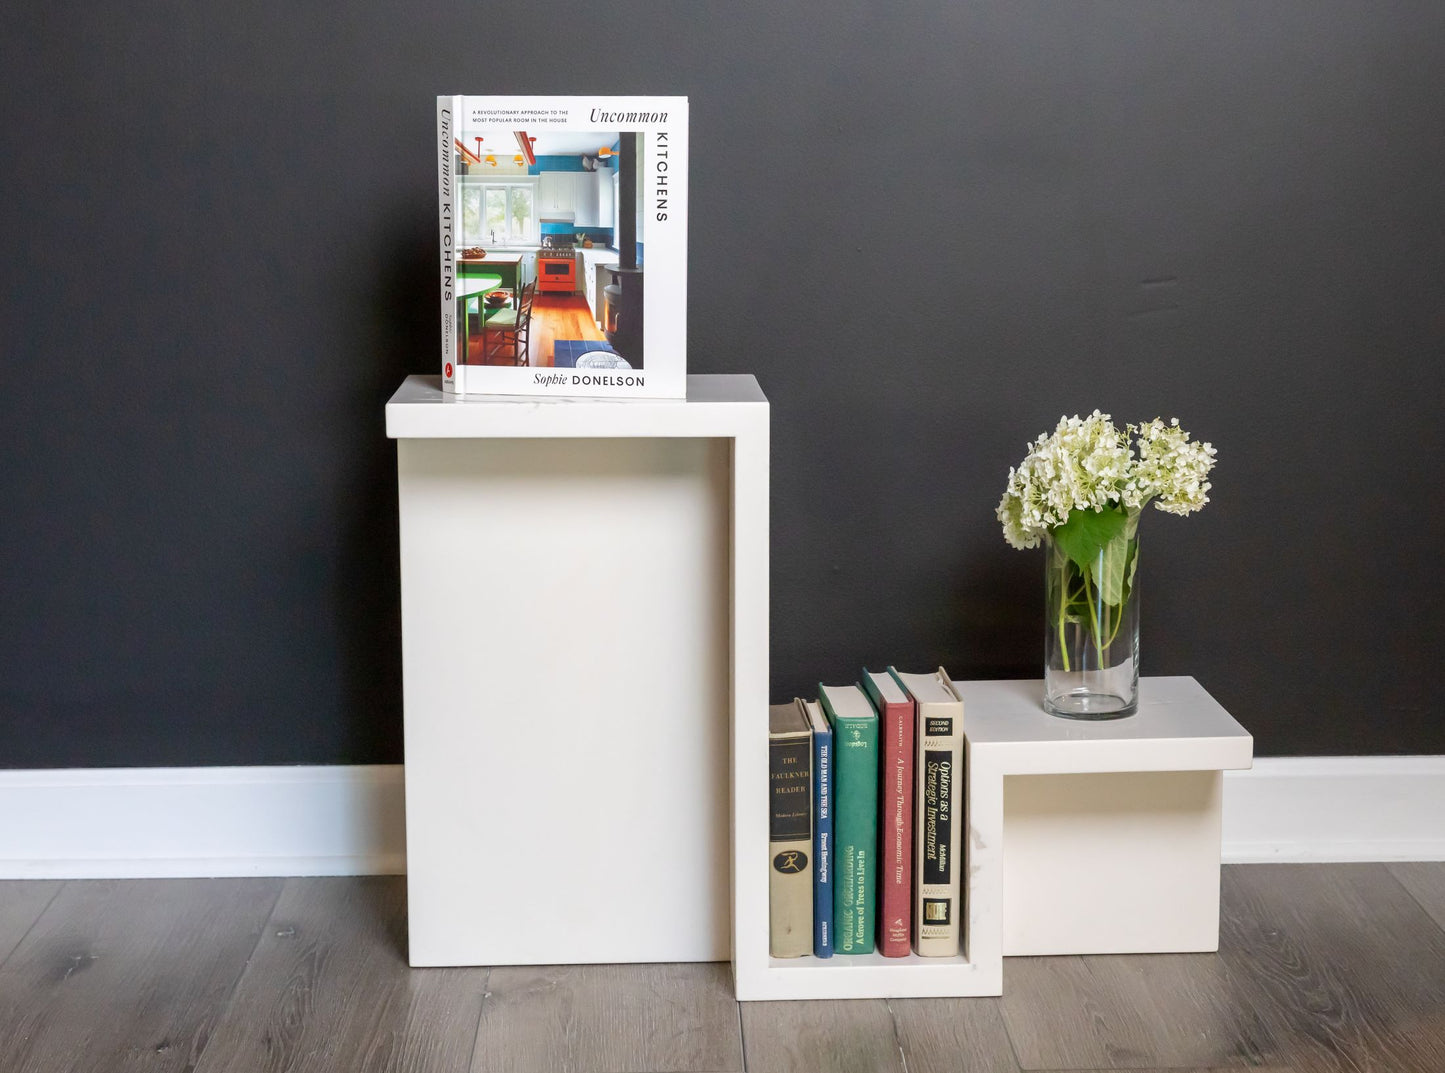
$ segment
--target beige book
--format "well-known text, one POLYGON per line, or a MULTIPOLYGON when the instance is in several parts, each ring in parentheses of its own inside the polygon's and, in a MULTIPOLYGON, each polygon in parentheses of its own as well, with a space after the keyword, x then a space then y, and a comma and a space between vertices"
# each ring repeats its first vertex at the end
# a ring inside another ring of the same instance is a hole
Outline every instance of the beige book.
POLYGON ((770 954, 775 957, 796 957, 813 953, 812 785, 812 731, 807 713, 801 699, 790 704, 769 706, 770 833, 769 856, 770 954))
POLYGON ((954 956, 959 954, 964 901, 960 881, 965 865, 963 860, 965 823, 963 704, 943 668, 931 674, 894 674, 917 702, 915 777, 915 841, 913 948, 919 956, 954 956))

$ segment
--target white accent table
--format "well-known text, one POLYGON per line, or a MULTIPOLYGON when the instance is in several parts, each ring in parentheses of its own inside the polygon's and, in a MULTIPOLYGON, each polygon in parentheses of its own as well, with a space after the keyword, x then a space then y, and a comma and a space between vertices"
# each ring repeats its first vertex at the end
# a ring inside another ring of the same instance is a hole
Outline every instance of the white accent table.
MULTIPOLYGON (((767 852, 734 847, 734 976, 739 1000, 1000 995, 1004 955, 1205 951, 1218 946, 1222 771, 1251 766, 1253 739, 1192 677, 1142 678, 1139 713, 1116 721, 1086 722, 1061 719, 1042 711, 1042 681, 960 682, 967 749, 966 941, 961 957, 884 959, 880 956, 774 959, 767 955, 767 852)), ((741 713, 735 728, 737 833, 748 832, 749 846, 766 845, 766 757, 752 743, 765 740, 766 711, 741 713)))
POLYGON ((767 711, 769 407, 753 376, 689 376, 687 400, 548 400, 445 395, 438 377, 410 376, 386 406, 387 434, 398 441, 410 963, 417 966, 725 960, 729 958, 729 724, 767 711))

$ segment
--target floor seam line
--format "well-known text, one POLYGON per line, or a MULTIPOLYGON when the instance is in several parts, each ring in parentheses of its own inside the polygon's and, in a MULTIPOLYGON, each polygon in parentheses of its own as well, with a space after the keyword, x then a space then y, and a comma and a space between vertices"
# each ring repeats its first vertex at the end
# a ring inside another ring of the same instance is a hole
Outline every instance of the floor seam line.
POLYGON ((9 959, 20 948, 52 906, 66 887, 70 884, 71 880, 63 880, 42 909, 38 912, 25 931, 0 961, 0 970, 3 970, 9 959))

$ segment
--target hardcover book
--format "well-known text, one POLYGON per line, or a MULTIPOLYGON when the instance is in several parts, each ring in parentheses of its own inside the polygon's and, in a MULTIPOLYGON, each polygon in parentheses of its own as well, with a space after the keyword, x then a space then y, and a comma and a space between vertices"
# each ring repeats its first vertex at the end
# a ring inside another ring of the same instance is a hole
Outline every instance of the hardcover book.
POLYGON ((460 394, 635 398, 686 397, 686 343, 688 102, 686 97, 441 96, 437 105, 441 365, 444 391, 460 394))
POLYGON ((775 957, 799 957, 813 950, 813 874, 809 857, 812 846, 812 736, 807 714, 800 700, 769 708, 770 823, 769 852, 770 954, 775 957))
POLYGON ((963 704, 943 668, 932 674, 902 674, 890 667, 889 671, 917 704, 916 757, 916 801, 917 805, 913 941, 915 952, 922 956, 953 956, 959 954, 961 919, 964 909, 960 878, 963 873, 962 842, 965 820, 961 813, 963 801, 963 704))
POLYGON ((913 795, 915 703, 891 674, 863 671, 862 685, 880 718, 879 864, 878 869, 878 950, 885 957, 906 957, 911 950, 913 833, 913 795))
POLYGON ((823 959, 834 954, 833 855, 833 733, 817 701, 808 701, 804 703, 813 733, 814 837, 813 847, 814 855, 814 955, 823 959))
POLYGON ((873 953, 875 946, 879 719, 859 686, 819 686, 820 703, 834 731, 834 829, 835 833, 834 886, 835 951, 841 954, 873 953))

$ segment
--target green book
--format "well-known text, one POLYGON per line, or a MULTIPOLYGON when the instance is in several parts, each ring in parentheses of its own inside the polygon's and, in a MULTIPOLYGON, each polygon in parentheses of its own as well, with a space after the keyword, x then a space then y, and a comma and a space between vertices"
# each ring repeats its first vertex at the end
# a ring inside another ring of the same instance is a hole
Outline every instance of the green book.
POLYGON ((874 952, 877 890, 877 833, 879 717, 858 685, 826 686, 819 684, 820 702, 834 733, 834 895, 836 951, 840 954, 860 954, 874 952))

